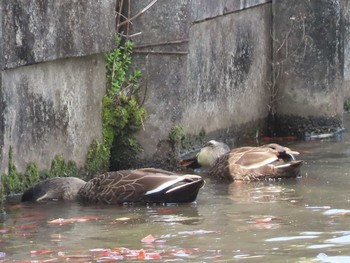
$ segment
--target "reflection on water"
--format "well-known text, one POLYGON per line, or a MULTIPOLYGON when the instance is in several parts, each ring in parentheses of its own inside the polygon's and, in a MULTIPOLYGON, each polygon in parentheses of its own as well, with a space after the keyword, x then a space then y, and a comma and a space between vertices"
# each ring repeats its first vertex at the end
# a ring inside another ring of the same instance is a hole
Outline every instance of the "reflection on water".
MULTIPOLYGON (((7 262, 19 260, 49 260, 53 262, 60 262, 69 259, 73 262, 100 262, 108 259, 134 261, 146 259, 151 260, 161 257, 162 261, 213 262, 350 262, 350 138, 347 129, 340 138, 291 142, 289 146, 301 152, 300 158, 305 160, 301 178, 289 180, 242 183, 219 183, 209 179, 204 187, 200 192, 196 203, 183 205, 115 206, 84 206, 77 203, 67 203, 11 204, 6 207, 7 216, 0 226, 0 258, 7 262), (141 249, 146 253, 146 257, 140 257, 141 249)), ((349 129, 349 119, 344 126, 349 129)))

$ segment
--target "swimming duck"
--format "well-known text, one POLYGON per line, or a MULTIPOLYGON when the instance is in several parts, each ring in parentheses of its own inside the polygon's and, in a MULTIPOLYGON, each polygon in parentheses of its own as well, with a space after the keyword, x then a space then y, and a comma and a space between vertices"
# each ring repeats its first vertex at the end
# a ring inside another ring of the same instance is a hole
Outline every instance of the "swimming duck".
POLYGON ((192 202, 196 200, 199 189, 204 185, 204 181, 201 176, 188 174, 184 175, 179 175, 165 170, 150 168, 143 168, 134 170, 124 170, 112 172, 108 172, 97 176, 87 182, 74 177, 59 177, 48 179, 37 184, 26 190, 22 196, 22 201, 33 201, 50 200, 55 199, 73 201, 75 200, 87 203, 121 204, 124 203, 183 203, 192 202))
POLYGON ((258 147, 252 147, 248 146, 231 149, 224 143, 211 140, 199 151, 196 157, 187 159, 181 161, 181 165, 195 169, 201 167, 208 168, 208 175, 213 178, 235 180, 241 180, 246 181, 259 180, 271 178, 288 178, 300 176, 300 168, 303 164, 303 160, 296 160, 294 156, 299 154, 299 153, 288 148, 275 143, 263 145, 258 147))

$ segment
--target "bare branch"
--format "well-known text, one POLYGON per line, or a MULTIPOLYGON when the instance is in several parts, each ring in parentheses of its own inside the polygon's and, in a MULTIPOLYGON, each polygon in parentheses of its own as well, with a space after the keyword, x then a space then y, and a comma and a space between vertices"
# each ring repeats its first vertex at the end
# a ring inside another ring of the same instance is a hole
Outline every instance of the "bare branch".
POLYGON ((144 13, 155 4, 158 0, 153 0, 153 1, 138 13, 134 16, 126 20, 119 24, 119 26, 121 26, 125 24, 129 23, 136 18, 140 16, 144 13))

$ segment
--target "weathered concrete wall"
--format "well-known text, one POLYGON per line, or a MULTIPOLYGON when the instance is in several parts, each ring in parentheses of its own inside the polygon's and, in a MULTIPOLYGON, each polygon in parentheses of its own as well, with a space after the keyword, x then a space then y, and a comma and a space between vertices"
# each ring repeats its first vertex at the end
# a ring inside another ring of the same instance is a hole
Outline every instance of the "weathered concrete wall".
POLYGON ((292 133, 298 134, 307 131, 328 131, 341 125, 343 109, 343 90, 342 86, 343 62, 343 35, 341 23, 340 1, 320 1, 316 0, 306 1, 300 0, 294 1, 292 6, 288 0, 273 1, 274 27, 274 88, 278 93, 276 110, 278 119, 277 125, 279 132, 291 134, 292 133))
MULTIPOLYGON (((143 35, 133 38, 139 48, 136 49, 135 66, 140 68, 144 71, 143 94, 145 98, 145 106, 150 116, 145 122, 145 130, 138 133, 138 138, 145 150, 142 158, 153 160, 157 159, 160 148, 165 146, 160 142, 167 140, 171 128, 175 125, 181 125, 188 133, 196 135, 203 129, 209 134, 218 130, 223 131, 227 137, 233 137, 233 134, 248 123, 254 123, 250 128, 255 133, 263 119, 267 117, 268 111, 269 96, 266 89, 270 74, 271 65, 270 61, 271 47, 270 29, 271 25, 271 8, 270 1, 229 1, 215 1, 215 5, 210 1, 160 1, 133 24, 134 32, 142 31, 143 35), (147 46, 150 42, 154 45, 147 46)), ((133 7, 134 13, 146 6, 149 1, 133 1, 133 7)), ((249 132, 245 130, 240 133, 249 132)))
POLYGON ((115 31, 114 26, 115 10, 115 1, 111 0, 80 1, 48 0, 44 1, 38 0, 29 1, 23 0, 5 0, 1 2, 2 15, 1 19, 3 30, 1 44, 4 56, 3 61, 2 68, 9 68, 68 57, 88 55, 102 52, 110 49, 113 42, 115 31))
POLYGON ((35 162, 39 167, 46 168, 50 167, 51 162, 57 154, 63 155, 66 160, 73 160, 80 166, 84 165, 86 151, 92 140, 101 138, 101 99, 105 92, 103 85, 105 82, 104 57, 100 55, 93 55, 82 58, 63 59, 54 62, 50 62, 8 70, 2 72, 2 94, 4 102, 4 144, 2 148, 3 156, 1 166, 6 168, 9 147, 12 146, 17 168, 23 172, 28 162, 35 162))
MULTIPOLYGON (((140 157, 147 160, 163 159, 165 157, 163 152, 158 156, 154 156, 162 145, 161 141, 167 139, 170 130, 175 124, 180 122, 182 117, 181 94, 187 94, 186 76, 186 72, 188 45, 188 34, 190 26, 190 1, 182 0, 173 1, 171 0, 158 1, 155 6, 150 9, 142 16, 134 22, 133 29, 137 32, 143 32, 145 33, 134 38, 136 46, 134 58, 135 67, 141 68, 143 72, 143 82, 140 96, 145 98, 144 107, 147 109, 148 117, 144 124, 144 129, 138 135, 138 139, 144 149, 144 154, 140 157)), ((132 2, 133 13, 135 13, 141 10, 151 1, 137 0, 132 2)))
POLYGON ((192 16, 192 21, 197 22, 203 20, 212 19, 219 16, 238 11, 242 11, 242 10, 263 4, 269 3, 273 0, 233 0, 235 1, 229 0, 218 0, 214 1, 200 0, 194 0, 196 1, 191 1, 192 5, 192 11, 191 18, 192 16))
MULTIPOLYGON (((162 0, 133 22, 132 33, 144 32, 133 38, 135 42, 134 66, 143 70, 143 81, 140 96, 149 115, 137 137, 145 151, 141 158, 147 161, 155 161, 166 158, 167 141, 170 129, 176 125, 184 127, 187 133, 197 135, 203 129, 210 136, 238 137, 246 133, 262 132, 267 126, 266 119, 271 108, 278 122, 276 127, 288 133, 304 132, 310 128, 330 129, 341 125, 343 94, 348 92, 349 75, 349 11, 344 9, 350 5, 348 0, 323 1, 319 0, 301 1, 273 0, 219 0, 215 1, 195 0, 162 0)), ((53 157, 58 153, 82 166, 89 143, 92 139, 101 137, 100 101, 105 89, 105 72, 102 52, 112 49, 115 30, 115 0, 66 1, 62 0, 4 0, 0 4, 0 172, 6 171, 9 146, 14 148, 15 162, 21 172, 28 162, 34 161, 43 169, 48 168, 53 157)), ((151 0, 132 0, 132 16, 143 9, 151 0)))
POLYGON ((255 131, 259 128, 259 120, 264 119, 268 115, 269 93, 267 89, 270 78, 270 68, 271 40, 269 35, 271 16, 271 7, 269 3, 239 12, 232 13, 218 17, 214 20, 204 21, 193 25, 190 32, 191 38, 189 47, 187 96, 183 96, 184 113, 182 122, 189 133, 197 133, 203 128, 207 133, 230 128, 231 136, 239 130, 242 125, 251 122, 256 122, 255 131))
POLYGON ((344 42, 344 74, 343 78, 344 96, 345 100, 350 98, 350 1, 348 0, 343 0, 339 3, 341 3, 342 18, 342 26, 344 42))
POLYGON ((101 99, 105 91, 105 64, 103 52, 113 49, 115 30, 115 0, 66 1, 62 0, 34 1, 18 0, 6 0, 0 2, 0 103, 0 173, 7 172, 9 147, 13 147, 14 163, 19 171, 23 172, 28 162, 34 162, 38 164, 40 169, 48 169, 55 155, 62 155, 67 160, 75 161, 79 166, 83 166, 88 148, 93 139, 101 139, 101 99))

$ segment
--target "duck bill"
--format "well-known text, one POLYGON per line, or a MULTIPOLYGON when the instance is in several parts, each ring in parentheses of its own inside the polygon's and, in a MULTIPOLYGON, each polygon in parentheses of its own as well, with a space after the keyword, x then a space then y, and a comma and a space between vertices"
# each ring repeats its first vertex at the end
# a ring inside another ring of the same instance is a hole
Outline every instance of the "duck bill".
POLYGON ((179 164, 180 164, 180 166, 188 168, 195 169, 201 168, 201 165, 198 163, 197 158, 198 157, 192 157, 194 158, 185 159, 181 160, 179 164))

